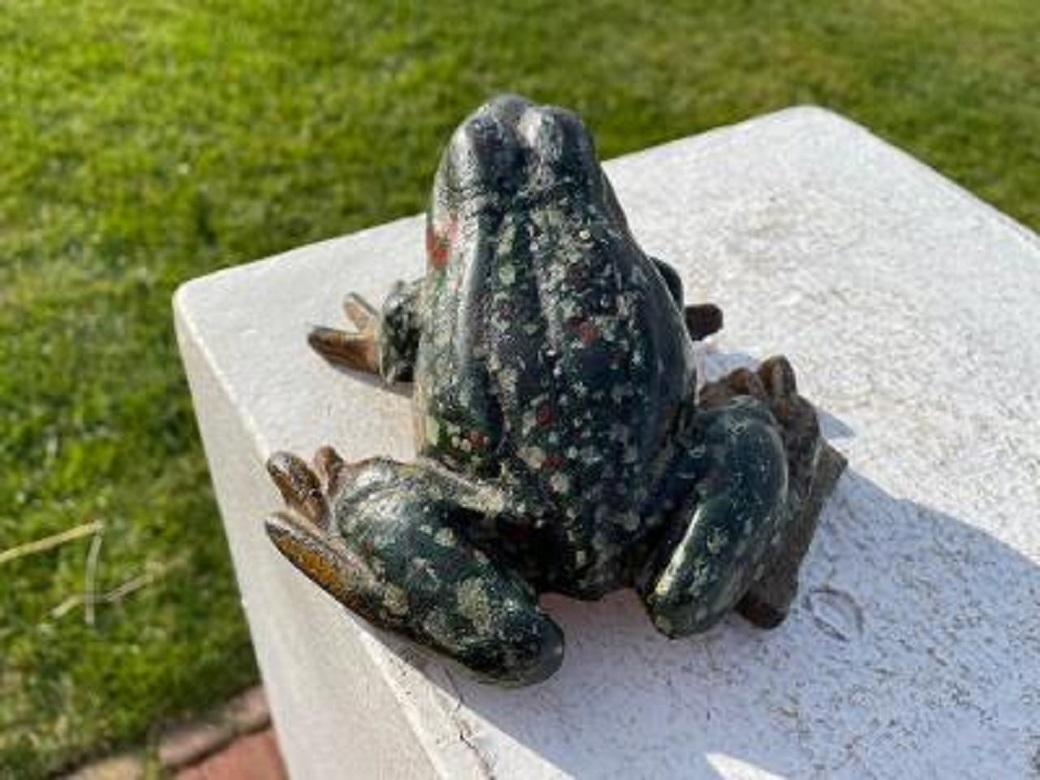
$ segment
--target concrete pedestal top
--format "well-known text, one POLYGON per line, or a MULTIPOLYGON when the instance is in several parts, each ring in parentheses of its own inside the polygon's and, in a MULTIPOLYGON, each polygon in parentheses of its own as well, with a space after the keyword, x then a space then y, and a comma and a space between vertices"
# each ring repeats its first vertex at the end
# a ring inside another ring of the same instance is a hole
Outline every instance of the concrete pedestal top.
POLYGON ((380 454, 408 460, 413 454, 408 396, 326 365, 304 344, 308 325, 341 323, 340 300, 350 290, 379 302, 395 279, 417 277, 423 270, 423 219, 410 218, 191 281, 174 298, 179 340, 263 678, 288 768, 298 778, 385 777, 1024 777, 1040 770, 1040 241, 1037 236, 853 123, 817 108, 796 108, 627 156, 606 166, 641 246, 681 271, 689 300, 721 304, 727 321, 706 357, 712 370, 777 353, 787 354, 800 376, 800 390, 822 410, 825 434, 850 460, 803 567, 801 592, 789 620, 775 631, 759 631, 733 615, 702 637, 670 642, 654 631, 633 594, 620 591, 593 605, 550 596, 543 602, 567 634, 567 655, 560 673, 544 684, 516 692, 483 687, 355 619, 283 560, 265 536, 261 519, 281 503, 261 464, 277 448, 306 455, 330 442, 349 460, 380 454))

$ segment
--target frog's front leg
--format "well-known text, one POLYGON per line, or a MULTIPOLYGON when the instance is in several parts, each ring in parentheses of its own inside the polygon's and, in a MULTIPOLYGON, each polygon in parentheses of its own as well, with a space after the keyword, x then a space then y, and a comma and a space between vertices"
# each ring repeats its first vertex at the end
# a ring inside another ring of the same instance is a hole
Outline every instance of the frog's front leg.
POLYGON ((673 468, 673 484, 668 490, 676 505, 675 520, 644 569, 637 587, 655 626, 668 636, 679 637, 706 630, 738 603, 761 572, 764 555, 782 520, 787 487, 787 474, 783 447, 774 418, 764 404, 749 396, 741 396, 717 408, 696 411, 680 442, 679 460, 673 468))
POLYGON ((563 656, 563 634, 557 625, 538 607, 535 591, 497 556, 486 554, 469 540, 466 528, 480 520, 470 501, 460 501, 452 482, 420 465, 406 465, 384 459, 372 459, 348 466, 326 447, 315 458, 318 475, 296 456, 278 452, 268 461, 268 470, 291 510, 267 519, 267 533, 285 557, 329 594, 375 626, 400 633, 461 663, 482 679, 515 687, 545 680, 559 667, 563 656))
POLYGON ((704 338, 720 330, 723 326, 723 317, 722 310, 714 304, 708 303, 685 306, 683 286, 681 279, 677 271, 667 263, 657 258, 651 258, 656 269, 663 279, 673 299, 683 316, 690 338, 696 341, 704 338))
POLYGON ((381 309, 377 310, 356 293, 348 294, 344 301, 345 313, 356 329, 352 332, 323 326, 315 326, 308 335, 309 344, 329 362, 352 369, 380 375, 388 383, 411 380, 420 336, 419 299, 422 281, 397 282, 387 297, 381 309))

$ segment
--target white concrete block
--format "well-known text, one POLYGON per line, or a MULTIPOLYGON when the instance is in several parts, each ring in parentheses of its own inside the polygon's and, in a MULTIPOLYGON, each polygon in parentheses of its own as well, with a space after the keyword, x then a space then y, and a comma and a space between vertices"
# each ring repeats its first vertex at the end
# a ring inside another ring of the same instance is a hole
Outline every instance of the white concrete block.
POLYGON ((1037 236, 861 128, 823 110, 801 107, 631 155, 606 166, 644 249, 673 263, 683 275, 689 300, 713 300, 725 309, 726 326, 709 358, 714 366, 786 352, 800 374, 802 391, 823 409, 825 432, 851 463, 826 511, 803 570, 801 595, 787 623, 771 633, 755 630, 734 615, 703 637, 669 642, 653 631, 632 593, 617 593, 594 605, 549 597, 546 606, 567 633, 567 657, 557 677, 520 692, 484 687, 416 656, 406 643, 372 632, 301 576, 269 545, 260 520, 280 502, 261 465, 275 448, 306 454, 329 442, 351 459, 380 453, 405 459, 413 455, 408 398, 323 364, 304 344, 308 324, 339 322, 341 296, 352 289, 379 301, 395 278, 419 276, 423 268, 422 220, 414 217, 195 280, 181 287, 175 300, 178 335, 257 653, 285 757, 297 778, 370 777, 893 777, 1022 777, 1040 767, 1040 243, 1037 236))

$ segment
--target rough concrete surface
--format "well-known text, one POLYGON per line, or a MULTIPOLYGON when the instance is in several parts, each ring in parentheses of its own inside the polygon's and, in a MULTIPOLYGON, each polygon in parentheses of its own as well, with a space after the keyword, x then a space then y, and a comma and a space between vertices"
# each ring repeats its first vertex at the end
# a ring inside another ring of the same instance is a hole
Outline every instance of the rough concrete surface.
POLYGON ((642 247, 679 268, 690 300, 713 300, 725 309, 726 326, 706 355, 712 371, 782 351, 793 360, 803 393, 822 408, 825 435, 850 460, 802 568, 802 591, 787 622, 771 633, 754 629, 735 616, 698 638, 671 642, 654 632, 632 593, 617 593, 594 605, 549 597, 544 603, 567 632, 567 657, 557 677, 520 692, 485 687, 416 654, 406 643, 373 633, 291 568, 268 542, 260 520, 281 503, 261 464, 275 448, 308 454, 326 442, 352 460, 378 453, 406 459, 413 454, 408 400, 358 376, 332 370, 304 345, 310 323, 339 324, 341 295, 352 289, 378 301, 396 278, 418 276, 423 268, 423 220, 410 218, 188 282, 174 299, 178 333, 204 440, 281 746, 293 776, 608 777, 1022 777, 1035 770, 1040 738, 1040 247, 1037 236, 854 124, 819 109, 799 107, 615 160, 606 166, 642 247))

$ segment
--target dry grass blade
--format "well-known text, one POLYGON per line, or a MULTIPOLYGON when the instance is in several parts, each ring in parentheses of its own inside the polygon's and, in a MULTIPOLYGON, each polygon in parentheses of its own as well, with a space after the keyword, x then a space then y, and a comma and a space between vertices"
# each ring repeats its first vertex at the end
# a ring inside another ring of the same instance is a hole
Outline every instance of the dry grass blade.
POLYGON ((104 524, 100 521, 91 521, 47 537, 20 545, 0 552, 0 565, 27 556, 47 551, 66 543, 94 533, 100 530, 104 524))
POLYGON ((125 582, 101 596, 98 600, 105 603, 113 603, 140 589, 149 585, 166 576, 172 571, 184 565, 188 559, 187 555, 183 555, 168 562, 159 563, 149 567, 144 573, 125 582))
POLYGON ((88 626, 93 626, 95 622, 95 613, 97 570, 103 538, 104 525, 101 526, 93 538, 87 556, 84 586, 85 621, 88 626))
POLYGON ((188 556, 184 555, 167 562, 150 563, 146 571, 126 581, 105 593, 98 595, 92 585, 90 589, 70 596, 51 610, 49 614, 52 619, 59 619, 80 605, 90 605, 91 609, 94 605, 115 603, 143 588, 156 582, 187 563, 188 556))
POLYGON ((84 599, 83 594, 74 594, 63 601, 51 610, 49 614, 51 618, 56 620, 61 618, 70 611, 80 605, 84 599))

